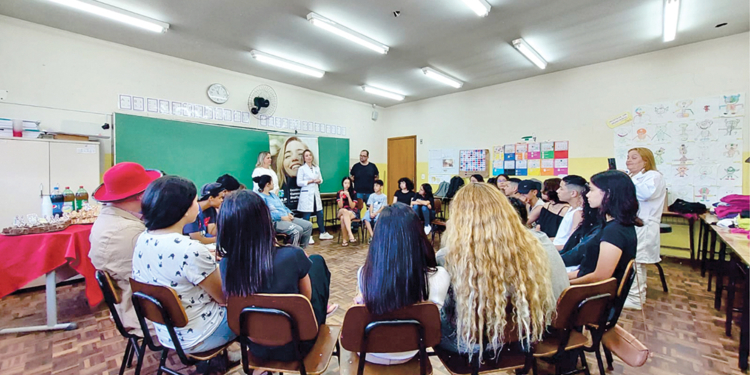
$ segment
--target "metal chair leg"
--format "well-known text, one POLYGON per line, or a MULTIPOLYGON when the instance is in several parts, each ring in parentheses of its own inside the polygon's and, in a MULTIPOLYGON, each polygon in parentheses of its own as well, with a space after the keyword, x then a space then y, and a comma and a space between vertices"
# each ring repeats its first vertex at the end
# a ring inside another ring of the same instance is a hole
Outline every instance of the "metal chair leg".
POLYGON ((668 293, 668 287, 665 279, 665 275, 662 266, 659 264, 661 263, 655 263, 656 267, 658 268, 659 274, 663 288, 664 293, 668 293))
POLYGON ((605 373, 604 363, 603 362, 601 352, 598 347, 595 352, 596 357, 600 375, 604 375, 605 373))
POLYGON ((123 356, 122 363, 120 367, 119 375, 123 375, 125 371, 125 367, 130 368, 130 359, 132 355, 132 351, 134 350, 132 343, 129 339, 126 345, 125 352, 123 356))
POLYGON ((612 371, 614 370, 613 365, 613 357, 611 352, 607 347, 602 345, 602 346, 605 356, 607 363, 607 370, 612 371))

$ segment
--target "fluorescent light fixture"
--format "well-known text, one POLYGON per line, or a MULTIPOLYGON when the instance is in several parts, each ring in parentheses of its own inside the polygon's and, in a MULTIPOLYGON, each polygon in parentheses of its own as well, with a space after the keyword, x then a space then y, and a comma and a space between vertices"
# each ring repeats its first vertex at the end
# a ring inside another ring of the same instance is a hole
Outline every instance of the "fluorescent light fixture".
POLYGON ((463 0, 464 3, 475 12, 478 16, 483 17, 487 16, 490 12, 491 6, 486 0, 463 0))
POLYGON ((529 45, 526 41, 521 38, 519 38, 512 41, 512 45, 529 60, 541 69, 546 69, 547 63, 542 56, 529 45))
POLYGON ((365 92, 381 96, 395 100, 401 101, 406 97, 403 95, 384 90, 363 84, 362 88, 365 92))
POLYGON ((48 0, 50 1, 113 20, 155 32, 164 32, 169 28, 169 24, 146 17, 129 11, 96 1, 88 0, 48 0))
POLYGON ((664 0, 663 41, 666 42, 671 42, 676 38, 679 16, 680 4, 680 0, 664 0))
POLYGON ((389 47, 366 36, 319 15, 311 12, 307 16, 308 21, 312 24, 323 29, 340 36, 346 39, 361 45, 379 53, 384 54, 388 53, 389 47))
POLYGON ((452 77, 448 75, 429 67, 425 67, 421 70, 426 76, 440 82, 455 88, 459 88, 463 86, 463 82, 452 77))
POLYGON ((308 75, 318 78, 324 77, 325 71, 305 65, 296 62, 272 55, 257 50, 253 50, 250 52, 252 57, 261 62, 308 75))

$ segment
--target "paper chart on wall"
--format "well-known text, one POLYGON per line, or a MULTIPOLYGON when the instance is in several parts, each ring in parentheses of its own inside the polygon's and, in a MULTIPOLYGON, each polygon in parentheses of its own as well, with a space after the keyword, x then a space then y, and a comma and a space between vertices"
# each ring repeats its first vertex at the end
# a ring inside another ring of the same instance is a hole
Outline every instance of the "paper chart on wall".
POLYGON ((568 175, 569 141, 552 141, 550 142, 534 142, 509 144, 493 147, 493 155, 492 174, 496 176, 502 174, 521 176, 543 176, 568 175), (558 168, 554 165, 556 161, 560 163, 558 168))
MULTIPOLYGON (((438 176, 450 176, 448 180, 459 173, 459 151, 456 149, 438 149, 434 150, 429 150, 428 171, 431 179, 438 176)), ((444 177, 439 178, 444 179, 444 177)))
POLYGON ((726 195, 742 192, 742 157, 743 149, 742 130, 745 125, 745 93, 730 93, 722 96, 681 99, 638 106, 633 110, 633 122, 616 128, 613 132, 615 158, 618 166, 624 168, 628 150, 635 147, 645 147, 653 152, 657 169, 663 174, 669 191, 668 204, 679 198, 687 201, 713 204, 726 195))

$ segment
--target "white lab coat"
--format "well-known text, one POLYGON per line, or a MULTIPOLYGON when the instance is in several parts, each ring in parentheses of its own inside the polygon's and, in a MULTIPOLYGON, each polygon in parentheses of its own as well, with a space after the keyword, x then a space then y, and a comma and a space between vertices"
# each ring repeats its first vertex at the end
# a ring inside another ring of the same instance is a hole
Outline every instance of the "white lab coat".
POLYGON ((321 179, 322 184, 322 176, 319 167, 315 166, 311 167, 305 164, 298 168, 296 179, 297 177, 297 185, 301 188, 299 198, 297 210, 301 212, 316 212, 323 209, 320 195, 319 184, 308 184, 308 181, 315 179, 321 179), (312 211, 315 207, 318 211, 312 211))
POLYGON ((666 196, 666 186, 663 175, 659 172, 655 170, 645 172, 641 172, 632 176, 632 180, 636 188, 636 194, 639 205, 638 216, 645 224, 641 227, 635 227, 638 241, 636 259, 638 263, 652 264, 660 262, 660 224, 664 203, 666 196))

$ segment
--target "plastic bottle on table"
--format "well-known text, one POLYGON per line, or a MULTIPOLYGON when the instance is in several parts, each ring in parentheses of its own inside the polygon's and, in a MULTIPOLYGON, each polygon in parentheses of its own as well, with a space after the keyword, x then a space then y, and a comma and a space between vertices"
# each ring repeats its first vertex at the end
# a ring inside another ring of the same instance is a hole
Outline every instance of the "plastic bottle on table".
POLYGON ((65 187, 65 189, 63 192, 63 196, 64 200, 62 208, 63 213, 69 213, 74 211, 75 207, 75 195, 72 190, 71 191, 69 187, 65 187))
POLYGON ((62 216, 62 210, 64 202, 64 198, 58 186, 55 186, 51 195, 50 198, 52 205, 52 212, 53 216, 62 216))
POLYGON ((84 188, 83 186, 80 186, 79 190, 76 192, 75 197, 75 210, 78 211, 82 209, 84 205, 88 203, 88 199, 89 199, 88 193, 84 188))

